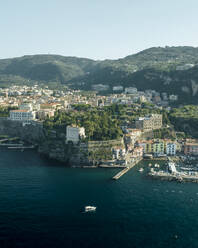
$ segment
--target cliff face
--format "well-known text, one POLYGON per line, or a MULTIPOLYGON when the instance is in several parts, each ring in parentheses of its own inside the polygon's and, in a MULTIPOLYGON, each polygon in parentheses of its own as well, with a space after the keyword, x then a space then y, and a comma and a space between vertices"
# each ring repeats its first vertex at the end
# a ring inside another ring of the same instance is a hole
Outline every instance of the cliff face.
POLYGON ((19 121, 14 121, 8 120, 4 118, 0 118, 0 135, 8 135, 12 137, 18 137, 25 142, 27 142, 34 145, 38 145, 38 152, 50 158, 58 161, 63 162, 68 165, 74 165, 79 166, 85 164, 89 164, 87 153, 87 146, 82 144, 81 145, 65 144, 65 133, 59 133, 55 131, 47 131, 43 128, 42 124, 38 122, 34 122, 30 124, 26 125, 19 121))
POLYGON ((42 141, 45 137, 42 124, 41 123, 33 122, 32 124, 24 125, 22 122, 18 121, 11 121, 4 118, 0 119, 0 134, 3 135, 7 135, 11 136, 18 137, 22 140, 29 143, 33 144, 37 144, 42 141))
POLYGON ((88 158, 87 146, 83 144, 76 145, 70 144, 65 144, 65 134, 63 133, 58 133, 55 131, 49 131, 46 135, 44 140, 39 144, 39 148, 38 149, 39 153, 43 154, 52 159, 55 159, 61 162, 63 162, 70 166, 72 165, 79 166, 83 165, 84 164, 90 164, 88 158))

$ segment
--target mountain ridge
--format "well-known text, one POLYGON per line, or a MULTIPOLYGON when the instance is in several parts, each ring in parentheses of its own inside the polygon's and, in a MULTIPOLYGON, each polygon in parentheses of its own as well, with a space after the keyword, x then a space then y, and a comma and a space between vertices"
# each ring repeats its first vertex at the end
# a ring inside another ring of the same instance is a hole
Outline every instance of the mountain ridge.
POLYGON ((152 89, 162 92, 166 92, 178 95, 180 100, 189 103, 193 102, 198 103, 198 91, 196 90, 198 86, 198 47, 183 46, 177 47, 167 47, 155 47, 149 48, 135 54, 129 55, 125 57, 114 60, 94 60, 86 58, 82 58, 73 56, 67 56, 47 54, 27 55, 20 57, 5 59, 0 59, 0 86, 5 86, 11 84, 40 83, 48 85, 51 84, 68 85, 74 88, 89 90, 93 84, 106 84, 110 86, 111 93, 113 86, 120 85, 124 87, 136 86, 139 90, 152 89), (190 65, 188 69, 180 69, 186 65, 190 65))

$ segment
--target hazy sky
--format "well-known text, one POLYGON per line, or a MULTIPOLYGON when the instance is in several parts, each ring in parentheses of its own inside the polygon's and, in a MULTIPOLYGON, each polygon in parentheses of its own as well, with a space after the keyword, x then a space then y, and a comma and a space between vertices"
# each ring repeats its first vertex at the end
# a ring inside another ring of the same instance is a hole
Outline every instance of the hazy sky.
POLYGON ((181 45, 198 46, 198 0, 0 0, 0 58, 15 57, 30 54, 43 54, 45 53, 92 58, 93 59, 103 59, 107 58, 111 59, 123 57, 153 46, 176 46, 181 45))

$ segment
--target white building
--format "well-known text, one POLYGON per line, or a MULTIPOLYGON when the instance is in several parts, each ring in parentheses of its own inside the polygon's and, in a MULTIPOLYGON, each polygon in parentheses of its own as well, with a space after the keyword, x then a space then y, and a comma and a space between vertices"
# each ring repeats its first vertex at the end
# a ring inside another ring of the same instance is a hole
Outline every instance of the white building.
POLYGON ((125 93, 132 94, 136 94, 137 92, 137 88, 133 87, 127 87, 129 88, 125 88, 125 93))
POLYGON ((174 155, 172 156, 176 155, 177 145, 174 143, 167 143, 166 146, 166 154, 169 155, 174 155))
POLYGON ((180 65, 176 67, 176 70, 182 71, 183 70, 187 70, 195 66, 193 65, 195 64, 187 64, 183 65, 180 65))
POLYGON ((120 86, 115 86, 113 87, 113 91, 123 91, 123 86, 118 85, 120 86))
POLYGON ((170 101, 177 101, 178 100, 178 96, 176 95, 170 95, 169 98, 170 101))
POLYGON ((96 91, 105 91, 109 90, 109 85, 99 84, 95 84, 97 85, 92 85, 92 89, 96 91))
POLYGON ((33 109, 33 107, 31 103, 23 103, 19 105, 19 109, 22 110, 27 110, 32 111, 33 109))
POLYGON ((114 147, 112 150, 112 152, 114 159, 118 159, 125 156, 126 152, 127 151, 123 148, 119 147, 114 147))
POLYGON ((170 172, 174 174, 175 173, 177 173, 177 171, 174 163, 173 162, 169 162, 168 164, 168 168, 170 172))
POLYGON ((67 144, 70 140, 71 141, 75 144, 76 144, 81 140, 79 139, 85 137, 85 131, 84 127, 75 127, 67 126, 66 129, 66 142, 67 144))
POLYGON ((35 119, 35 112, 30 111, 26 110, 11 110, 10 113, 10 120, 19 121, 30 121, 35 119))

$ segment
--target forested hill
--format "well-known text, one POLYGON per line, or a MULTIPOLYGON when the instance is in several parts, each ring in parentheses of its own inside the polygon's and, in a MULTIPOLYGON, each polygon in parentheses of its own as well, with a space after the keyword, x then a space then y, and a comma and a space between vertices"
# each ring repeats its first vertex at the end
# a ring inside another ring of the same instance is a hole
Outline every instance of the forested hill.
POLYGON ((167 92, 171 94, 178 94, 180 102, 191 103, 198 103, 198 48, 183 46, 185 47, 154 47, 118 60, 113 60, 95 61, 90 59, 73 57, 68 57, 56 55, 39 55, 25 56, 17 58, 0 60, 0 85, 4 86, 13 83, 41 83, 53 85, 60 84, 72 86, 73 88, 90 89, 93 84, 104 84, 110 86, 109 91, 112 91, 113 86, 120 85, 125 87, 134 86, 141 90, 150 89, 154 89, 160 92, 167 92))
POLYGON ((91 71, 93 67, 96 62, 90 59, 73 57, 68 57, 57 55, 29 55, 25 56, 11 59, 0 59, 0 84, 11 83, 30 82, 35 83, 35 82, 39 83, 40 82, 48 84, 49 82, 65 84, 70 80, 77 77, 82 76, 91 71))

